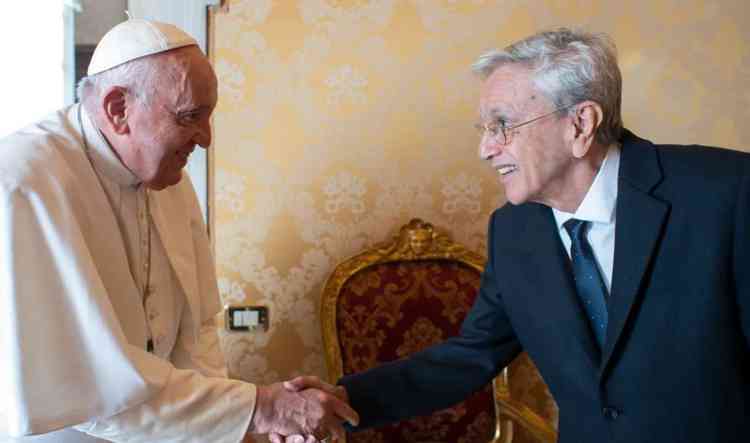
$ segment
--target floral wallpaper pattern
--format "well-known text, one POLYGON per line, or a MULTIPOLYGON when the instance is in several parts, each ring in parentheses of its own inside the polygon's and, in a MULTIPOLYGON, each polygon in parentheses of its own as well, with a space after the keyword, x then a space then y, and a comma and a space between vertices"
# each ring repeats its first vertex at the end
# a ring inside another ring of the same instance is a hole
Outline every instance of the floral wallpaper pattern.
POLYGON ((484 50, 500 47, 538 30, 566 25, 610 33, 618 45, 624 80, 624 119, 630 130, 659 142, 700 143, 750 149, 750 25, 750 4, 745 0, 633 0, 626 2, 610 0, 229 0, 210 14, 214 61, 220 82, 220 98, 214 121, 215 244, 221 294, 225 303, 263 304, 270 308, 271 328, 265 333, 223 335, 223 342, 233 376, 257 382, 272 382, 303 373, 326 376, 318 316, 319 290, 334 264, 368 245, 384 240, 411 217, 420 217, 452 233, 456 240, 484 253, 486 226, 491 211, 505 201, 494 172, 478 159, 475 123, 478 88, 469 66, 484 50))

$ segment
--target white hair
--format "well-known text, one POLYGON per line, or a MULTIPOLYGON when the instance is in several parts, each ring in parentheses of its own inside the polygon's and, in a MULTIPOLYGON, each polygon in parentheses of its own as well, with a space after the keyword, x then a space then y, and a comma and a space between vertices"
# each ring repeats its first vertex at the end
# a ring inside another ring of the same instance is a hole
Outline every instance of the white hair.
POLYGON ((152 57, 143 57, 123 64, 97 74, 84 77, 80 80, 77 86, 77 95, 80 102, 85 103, 89 99, 97 96, 112 86, 120 86, 125 88, 134 95, 142 103, 148 104, 155 93, 155 83, 157 67, 152 57))
POLYGON ((472 70, 485 80, 500 66, 514 64, 525 66, 532 72, 532 80, 537 88, 559 108, 570 106, 586 100, 594 101, 602 107, 603 121, 597 130, 596 139, 603 144, 609 144, 619 139, 623 126, 621 116, 621 74, 617 64, 616 47, 606 34, 595 34, 561 28, 556 30, 538 33, 508 46, 502 50, 493 50, 482 54, 472 66, 472 70))

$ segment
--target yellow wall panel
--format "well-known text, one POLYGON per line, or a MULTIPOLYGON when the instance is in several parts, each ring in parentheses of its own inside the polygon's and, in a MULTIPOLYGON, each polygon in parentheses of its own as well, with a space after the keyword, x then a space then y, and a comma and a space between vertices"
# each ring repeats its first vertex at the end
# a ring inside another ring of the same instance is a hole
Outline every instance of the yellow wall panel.
POLYGON ((483 50, 502 47, 535 31, 566 25, 611 33, 619 48, 624 81, 623 111, 626 127, 657 142, 700 143, 750 149, 750 26, 750 4, 745 0, 627 0, 231 0, 210 18, 216 66, 220 82, 220 97, 215 119, 215 241, 221 293, 225 303, 258 303, 270 306, 272 327, 266 334, 224 336, 224 344, 233 376, 266 383, 301 373, 325 374, 317 314, 320 286, 336 262, 389 235, 409 218, 419 216, 450 230, 458 240, 477 250, 484 249, 486 225, 490 212, 505 201, 495 173, 477 158, 477 137, 472 127, 477 117, 477 84, 469 66, 483 50))

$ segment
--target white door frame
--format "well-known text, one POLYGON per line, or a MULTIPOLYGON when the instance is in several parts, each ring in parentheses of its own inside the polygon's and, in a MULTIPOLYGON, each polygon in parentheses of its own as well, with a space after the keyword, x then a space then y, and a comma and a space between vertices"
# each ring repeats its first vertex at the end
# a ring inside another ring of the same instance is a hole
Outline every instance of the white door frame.
MULTIPOLYGON (((221 0, 128 0, 128 9, 131 17, 147 19, 170 23, 180 27, 195 38, 199 43, 204 53, 208 53, 208 7, 221 5, 221 0)), ((196 149, 191 156, 186 168, 196 190, 206 224, 213 243, 212 227, 213 217, 213 177, 212 170, 213 158, 212 149, 196 149)))

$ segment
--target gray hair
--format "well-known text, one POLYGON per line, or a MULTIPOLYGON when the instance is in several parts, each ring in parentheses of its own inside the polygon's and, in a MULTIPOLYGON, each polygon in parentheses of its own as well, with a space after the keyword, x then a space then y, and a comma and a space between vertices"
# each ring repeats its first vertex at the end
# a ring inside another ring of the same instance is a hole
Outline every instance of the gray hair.
POLYGON ((602 107, 603 121, 596 134, 596 140, 605 145, 619 140, 623 127, 621 116, 621 74, 617 63, 616 46, 606 34, 595 34, 561 28, 553 31, 540 32, 508 46, 503 50, 493 50, 482 54, 472 66, 472 70, 485 80, 500 66, 511 64, 517 64, 527 67, 532 73, 532 80, 537 88, 551 100, 557 108, 574 105, 586 100, 594 101, 602 107))
POLYGON ((79 101, 83 103, 113 86, 120 86, 126 88, 142 103, 148 104, 155 93, 155 82, 157 67, 152 57, 142 57, 97 74, 84 77, 78 83, 76 90, 79 101))

